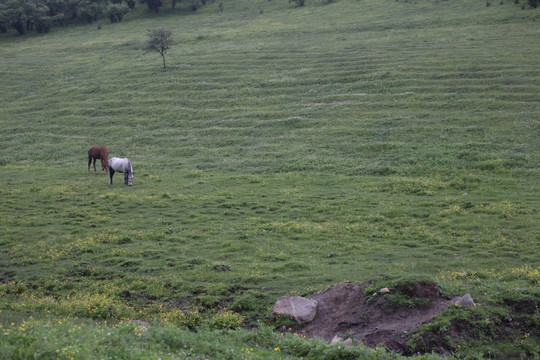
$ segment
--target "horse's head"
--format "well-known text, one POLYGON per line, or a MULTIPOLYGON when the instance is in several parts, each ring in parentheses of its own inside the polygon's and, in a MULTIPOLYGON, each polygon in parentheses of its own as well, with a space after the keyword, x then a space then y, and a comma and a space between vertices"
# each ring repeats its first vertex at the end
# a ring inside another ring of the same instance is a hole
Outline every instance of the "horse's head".
POLYGON ((108 152, 108 151, 106 147, 102 147, 101 150, 101 157, 103 166, 103 170, 107 172, 109 171, 108 152))
POLYGON ((133 175, 134 175, 132 166, 130 160, 129 162, 128 179, 128 186, 132 186, 133 180, 133 175))

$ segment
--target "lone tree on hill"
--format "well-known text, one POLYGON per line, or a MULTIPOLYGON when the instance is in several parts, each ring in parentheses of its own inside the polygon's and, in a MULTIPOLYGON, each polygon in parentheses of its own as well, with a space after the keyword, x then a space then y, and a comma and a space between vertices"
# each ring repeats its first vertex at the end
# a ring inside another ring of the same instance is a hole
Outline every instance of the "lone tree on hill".
POLYGON ((165 52, 173 45, 172 31, 161 28, 159 29, 149 29, 147 35, 149 38, 146 43, 145 52, 158 52, 161 56, 163 60, 163 68, 165 69, 166 65, 165 56, 165 52))

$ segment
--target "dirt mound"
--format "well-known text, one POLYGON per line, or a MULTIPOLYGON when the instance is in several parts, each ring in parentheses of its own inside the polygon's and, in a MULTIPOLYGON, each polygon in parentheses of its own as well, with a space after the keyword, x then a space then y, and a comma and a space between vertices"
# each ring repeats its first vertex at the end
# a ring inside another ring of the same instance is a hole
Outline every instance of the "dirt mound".
MULTIPOLYGON (((441 296, 437 284, 429 283, 403 284, 385 294, 372 294, 364 295, 364 289, 368 283, 346 283, 333 286, 325 291, 315 294, 310 298, 318 302, 317 314, 313 321, 307 324, 299 325, 286 329, 303 336, 322 338, 330 342, 336 335, 341 336, 353 337, 361 341, 365 345, 372 347, 382 344, 389 350, 399 353, 407 353, 406 344, 406 335, 428 321, 451 305, 450 301, 441 296)), ((453 350, 446 348, 447 344, 440 344, 440 352, 447 352, 453 350)))

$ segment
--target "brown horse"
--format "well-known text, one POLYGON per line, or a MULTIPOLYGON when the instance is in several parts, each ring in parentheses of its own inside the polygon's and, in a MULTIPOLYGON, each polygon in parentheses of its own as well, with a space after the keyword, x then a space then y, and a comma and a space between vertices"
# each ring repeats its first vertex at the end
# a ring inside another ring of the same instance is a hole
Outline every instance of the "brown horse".
POLYGON ((95 162, 96 164, 96 159, 101 159, 102 169, 102 171, 107 171, 108 169, 108 151, 106 147, 99 147, 93 146, 95 147, 91 147, 88 151, 88 171, 90 171, 90 167, 93 159, 93 161, 94 171, 97 172, 95 162))

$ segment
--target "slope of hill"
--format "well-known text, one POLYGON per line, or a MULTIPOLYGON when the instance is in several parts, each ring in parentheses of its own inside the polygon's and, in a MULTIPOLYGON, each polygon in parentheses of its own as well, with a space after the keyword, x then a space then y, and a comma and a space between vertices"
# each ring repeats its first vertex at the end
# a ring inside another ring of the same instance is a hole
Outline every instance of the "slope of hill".
MULTIPOLYGON (((431 352, 417 340, 454 334, 459 324, 467 330, 462 338, 452 336, 451 347, 462 358, 534 358, 540 349, 538 303, 540 299, 539 224, 540 126, 539 13, 509 2, 487 6, 483 1, 448 1, 312 0, 302 8, 286 1, 238 1, 208 3, 196 12, 165 9, 159 14, 148 14, 142 7, 119 22, 55 28, 48 34, 0 34, 0 219, 0 309, 1 321, 0 352, 8 357, 121 358, 393 358, 393 354, 360 346, 345 349, 292 335, 280 336, 270 331, 288 322, 270 318, 271 306, 278 297, 291 294, 309 296, 338 283, 372 281, 368 291, 426 282, 438 284, 445 298, 470 293, 480 306, 474 310, 453 307, 415 334, 407 334, 408 351, 431 352), (87 149, 92 145, 107 146, 111 156, 130 157, 135 171, 134 186, 124 188, 118 178, 111 187, 105 173, 87 172, 87 149), (176 42, 167 54, 167 68, 163 71, 159 55, 143 53, 148 28, 170 28, 176 42)), ((398 294, 389 300, 405 305, 418 306, 417 299, 398 294)))

